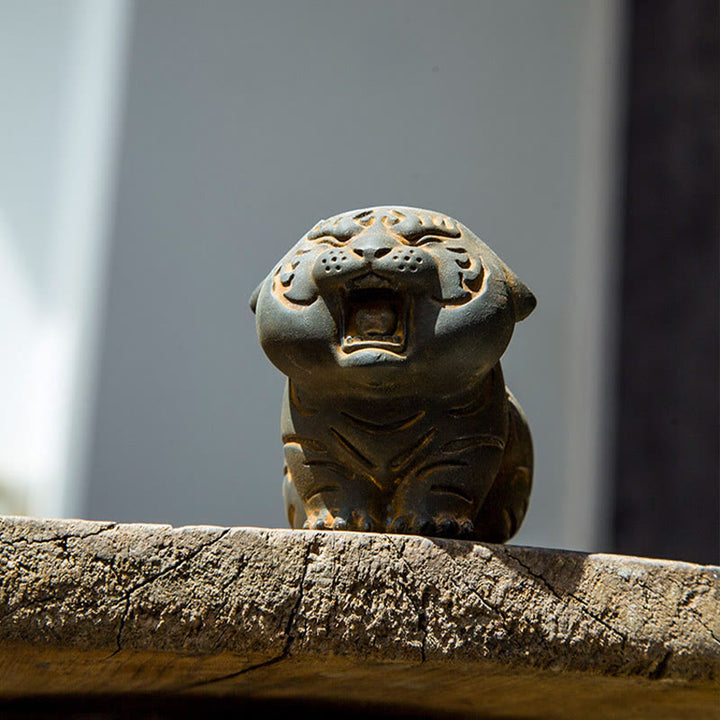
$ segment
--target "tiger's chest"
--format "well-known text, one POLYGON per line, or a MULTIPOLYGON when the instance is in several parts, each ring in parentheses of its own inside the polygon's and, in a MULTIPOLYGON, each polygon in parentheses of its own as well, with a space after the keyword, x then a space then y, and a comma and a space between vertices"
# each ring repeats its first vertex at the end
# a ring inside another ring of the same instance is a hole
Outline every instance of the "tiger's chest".
POLYGON ((507 433, 507 398, 502 376, 499 371, 479 388, 441 403, 424 402, 418 396, 405 402, 371 403, 361 404, 329 398, 306 399, 288 382, 283 409, 283 443, 301 447, 307 465, 332 465, 338 473, 348 478, 365 476, 385 492, 391 492, 403 479, 440 463, 465 462, 483 448, 504 449, 507 433))

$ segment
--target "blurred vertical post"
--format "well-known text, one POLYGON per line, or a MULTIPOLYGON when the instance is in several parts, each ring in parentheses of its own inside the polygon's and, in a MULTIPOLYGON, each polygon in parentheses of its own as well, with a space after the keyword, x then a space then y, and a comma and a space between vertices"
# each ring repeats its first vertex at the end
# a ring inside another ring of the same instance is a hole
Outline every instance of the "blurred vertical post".
POLYGON ((715 0, 635 0, 630 3, 630 38, 622 295, 618 365, 618 415, 616 449, 614 534, 616 551, 709 563, 718 561, 719 458, 718 413, 719 382, 718 293, 720 215, 720 4, 715 0))

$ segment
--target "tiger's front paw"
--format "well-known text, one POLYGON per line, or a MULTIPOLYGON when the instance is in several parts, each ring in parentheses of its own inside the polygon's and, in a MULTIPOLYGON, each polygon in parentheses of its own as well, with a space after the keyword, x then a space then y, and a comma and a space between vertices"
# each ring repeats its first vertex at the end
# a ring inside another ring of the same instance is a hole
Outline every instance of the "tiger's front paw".
POLYGON ((405 534, 412 534, 447 538, 466 539, 472 539, 474 531, 474 524, 469 518, 452 516, 444 513, 431 516, 424 514, 410 513, 412 514, 399 514, 390 519, 386 525, 387 532, 405 534))
POLYGON ((365 532, 377 531, 380 525, 367 513, 360 510, 348 509, 335 512, 328 510, 312 513, 308 513, 308 517, 303 526, 303 529, 352 531, 365 532))

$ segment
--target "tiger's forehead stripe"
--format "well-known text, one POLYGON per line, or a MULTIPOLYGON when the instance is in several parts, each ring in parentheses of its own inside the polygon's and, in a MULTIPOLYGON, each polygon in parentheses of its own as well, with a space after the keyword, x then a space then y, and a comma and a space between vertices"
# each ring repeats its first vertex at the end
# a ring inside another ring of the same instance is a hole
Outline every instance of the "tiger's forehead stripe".
POLYGON ((342 214, 317 223, 306 236, 309 241, 329 236, 340 240, 347 241, 371 227, 379 225, 406 239, 412 239, 424 234, 431 233, 442 237, 457 238, 462 234, 458 222, 448 217, 437 213, 416 211, 404 212, 398 209, 371 209, 342 214))

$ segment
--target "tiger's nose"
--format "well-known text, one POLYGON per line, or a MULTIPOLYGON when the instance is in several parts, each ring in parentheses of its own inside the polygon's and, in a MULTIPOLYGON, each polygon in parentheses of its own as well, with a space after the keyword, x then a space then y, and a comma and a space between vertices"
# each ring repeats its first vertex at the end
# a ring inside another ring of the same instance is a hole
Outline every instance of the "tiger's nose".
POLYGON ((353 252, 360 257, 370 260, 377 259, 382 257, 390 252, 390 248, 385 247, 363 246, 352 247, 353 252))

